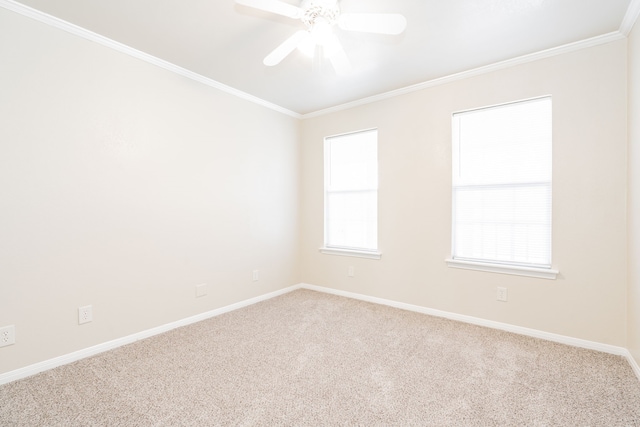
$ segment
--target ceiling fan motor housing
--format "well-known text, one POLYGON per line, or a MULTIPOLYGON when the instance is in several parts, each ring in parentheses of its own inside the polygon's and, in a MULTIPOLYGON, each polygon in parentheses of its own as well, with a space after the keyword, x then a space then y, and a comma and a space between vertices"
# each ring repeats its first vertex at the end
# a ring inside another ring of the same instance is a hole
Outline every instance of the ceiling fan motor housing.
POLYGON ((338 2, 334 0, 306 0, 302 3, 301 8, 303 11, 301 19, 307 27, 311 30, 315 27, 316 22, 323 21, 332 26, 338 22, 338 17, 340 13, 338 2))

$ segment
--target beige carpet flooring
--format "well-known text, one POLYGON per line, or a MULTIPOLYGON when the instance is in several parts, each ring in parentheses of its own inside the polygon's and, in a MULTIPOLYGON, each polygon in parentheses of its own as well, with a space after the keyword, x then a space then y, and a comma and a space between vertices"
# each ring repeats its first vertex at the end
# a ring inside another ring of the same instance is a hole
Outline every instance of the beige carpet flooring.
POLYGON ((426 426, 640 426, 640 383, 624 358, 419 314, 307 290, 298 290, 279 297, 129 345, 0 387, 0 426, 287 426, 300 425, 426 426))

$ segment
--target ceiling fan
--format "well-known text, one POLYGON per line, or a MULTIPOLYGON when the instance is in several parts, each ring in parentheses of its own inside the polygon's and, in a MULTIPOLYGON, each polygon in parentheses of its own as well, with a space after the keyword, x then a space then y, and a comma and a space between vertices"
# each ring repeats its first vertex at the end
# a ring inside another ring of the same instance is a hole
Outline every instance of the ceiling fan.
POLYGON ((338 74, 344 74, 350 70, 351 64, 338 38, 333 30, 336 26, 342 30, 395 35, 402 33, 406 29, 407 20, 402 14, 376 13, 341 13, 337 0, 303 0, 299 7, 277 0, 236 0, 236 3, 291 18, 301 20, 306 26, 306 30, 299 30, 288 38, 264 58, 263 63, 268 66, 274 66, 278 64, 297 48, 308 55, 313 57, 319 50, 324 57, 329 59, 333 67, 338 74))

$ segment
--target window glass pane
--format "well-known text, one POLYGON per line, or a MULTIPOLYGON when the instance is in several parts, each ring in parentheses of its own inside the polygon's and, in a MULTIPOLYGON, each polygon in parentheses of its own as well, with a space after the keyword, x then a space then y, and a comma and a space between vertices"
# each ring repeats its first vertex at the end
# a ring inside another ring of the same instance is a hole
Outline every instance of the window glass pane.
POLYGON ((344 135, 327 139, 329 146, 329 159, 330 169, 328 186, 332 190, 373 189, 377 188, 377 131, 368 131, 359 133, 344 135))
POLYGON ((524 185, 504 187, 479 187, 459 188, 454 190, 454 222, 455 226, 454 237, 455 257, 473 260, 485 260, 518 264, 550 265, 551 197, 551 185, 541 185, 529 186, 524 185))
POLYGON ((377 245, 377 191, 363 191, 361 192, 349 192, 329 193, 327 199, 327 245, 336 247, 367 248, 375 249, 377 245))
POLYGON ((459 134, 459 175, 453 178, 460 184, 472 183, 476 185, 485 184, 529 182, 539 182, 551 180, 551 154, 552 144, 551 101, 548 97, 538 100, 483 109, 470 112, 457 114, 455 118, 459 134))
POLYGON ((325 139, 325 247, 361 249, 373 251, 377 250, 377 183, 378 179, 377 162, 377 130, 372 130, 332 137, 325 139))
POLYGON ((480 261, 551 268, 552 144, 551 97, 527 101, 455 114, 453 120, 453 249, 453 258, 480 261))

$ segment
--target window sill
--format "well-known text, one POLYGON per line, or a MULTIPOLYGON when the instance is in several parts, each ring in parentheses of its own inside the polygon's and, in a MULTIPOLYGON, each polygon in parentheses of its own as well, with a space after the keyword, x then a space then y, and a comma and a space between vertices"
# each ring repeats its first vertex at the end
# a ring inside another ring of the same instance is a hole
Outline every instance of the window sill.
POLYGON ((555 280, 560 271, 543 268, 526 267, 497 264, 485 263, 450 259, 446 259, 445 262, 447 263, 448 267, 481 271, 515 275, 555 280))
POLYGON ((336 248, 331 248, 323 247, 318 249, 322 254, 335 255, 348 256, 357 257, 371 259, 381 259, 381 252, 348 249, 336 248))

